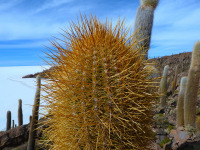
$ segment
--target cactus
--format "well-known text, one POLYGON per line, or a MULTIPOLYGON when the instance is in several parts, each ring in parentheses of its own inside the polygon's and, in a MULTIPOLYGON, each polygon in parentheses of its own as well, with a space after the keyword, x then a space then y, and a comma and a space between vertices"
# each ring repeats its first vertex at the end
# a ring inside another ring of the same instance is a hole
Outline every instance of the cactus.
POLYGON ((180 89, 178 98, 177 111, 177 127, 182 126, 184 126, 184 98, 186 85, 187 81, 187 77, 182 77, 181 80, 180 85, 180 89))
POLYGON ((166 99, 167 87, 168 87, 167 82, 168 81, 167 78, 169 66, 167 64, 164 68, 162 78, 160 82, 160 90, 161 94, 162 94, 160 99, 161 105, 161 107, 165 107, 166 103, 166 99))
POLYGON ((200 134, 200 113, 199 113, 195 116, 197 116, 196 119, 196 132, 199 136, 200 134))
POLYGON ((146 7, 148 6, 153 7, 154 10, 157 6, 159 1, 160 0, 140 0, 141 2, 141 6, 146 7))
POLYGON ((18 126, 24 125, 23 124, 23 119, 22 106, 22 101, 23 100, 19 99, 18 110, 18 126))
POLYGON ((167 90, 169 88, 171 79, 169 75, 167 78, 167 90))
POLYGON ((12 130, 14 127, 14 120, 12 120, 12 130))
POLYGON ((29 134, 28 143, 27 150, 33 150, 35 149, 35 145, 36 131, 37 126, 38 122, 39 108, 40 102, 40 98, 41 82, 41 77, 38 75, 36 79, 37 81, 37 87, 35 97, 33 109, 32 114, 32 120, 30 126, 29 134))
POLYGON ((179 65, 177 65, 175 70, 175 74, 174 79, 172 83, 172 93, 173 95, 176 89, 177 78, 179 65))
POLYGON ((29 119, 30 124, 31 124, 32 116, 30 114, 29 119))
POLYGON ((65 40, 64 47, 56 42, 52 42, 55 51, 51 57, 51 62, 55 62, 56 67, 54 72, 50 72, 48 76, 51 82, 46 81, 49 85, 44 87, 44 91, 48 94, 43 99, 49 104, 44 110, 51 111, 52 118, 46 118, 49 125, 43 132, 50 142, 52 141, 51 149, 67 150, 70 149, 123 149, 148 150, 149 143, 154 139, 154 137, 151 126, 153 122, 153 110, 151 109, 155 99, 159 97, 156 93, 148 93, 149 87, 154 88, 152 85, 154 78, 148 79, 150 72, 144 69, 146 62, 141 54, 141 49, 133 51, 135 45, 134 34, 126 38, 128 32, 123 29, 124 23, 118 22, 113 31, 109 23, 104 24, 99 22, 95 17, 90 17, 90 20, 81 17, 81 24, 72 24, 70 33, 66 31, 69 42, 65 40), (131 42, 125 42, 130 38, 131 42))
POLYGON ((150 45, 151 35, 153 25, 154 11, 157 6, 158 2, 158 0, 141 0, 141 4, 138 9, 137 12, 135 21, 134 32, 138 34, 137 35, 136 39, 138 40, 138 44, 137 44, 136 48, 141 48, 142 46, 143 51, 145 54, 144 58, 147 59, 148 57, 148 50, 150 45))
POLYGON ((7 122, 6 131, 10 130, 11 128, 11 111, 7 111, 7 122))
POLYGON ((193 127, 195 127, 196 113, 196 107, 198 91, 199 86, 200 74, 200 41, 197 41, 194 46, 194 50, 193 48, 191 63, 188 75, 187 85, 185 94, 184 103, 184 123, 185 127, 189 125, 193 127))

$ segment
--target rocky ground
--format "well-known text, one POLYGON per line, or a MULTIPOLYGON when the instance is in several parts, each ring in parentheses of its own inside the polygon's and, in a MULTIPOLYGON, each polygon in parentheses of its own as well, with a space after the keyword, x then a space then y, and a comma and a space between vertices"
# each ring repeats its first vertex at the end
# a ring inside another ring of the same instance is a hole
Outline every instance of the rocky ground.
MULTIPOLYGON (((0 134, 0 150, 27 150, 28 140, 30 124, 25 124, 9 130, 7 131, 1 131, 0 134)), ((45 145, 41 144, 40 144, 39 140, 43 139, 43 135, 42 130, 47 127, 49 126, 47 125, 43 126, 41 125, 45 120, 44 118, 40 118, 39 123, 40 124, 38 128, 36 136, 37 136, 36 141, 36 150, 48 150, 48 148, 46 147, 42 147, 45 145)))

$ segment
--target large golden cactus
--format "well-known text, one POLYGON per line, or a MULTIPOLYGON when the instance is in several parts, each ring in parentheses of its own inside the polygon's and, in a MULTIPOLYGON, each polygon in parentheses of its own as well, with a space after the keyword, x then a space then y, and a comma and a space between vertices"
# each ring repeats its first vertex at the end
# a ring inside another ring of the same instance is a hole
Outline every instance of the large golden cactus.
POLYGON ((48 105, 43 108, 48 111, 52 116, 47 119, 47 123, 51 126, 43 131, 48 140, 52 142, 51 149, 58 150, 74 150, 78 149, 82 150, 95 149, 124 149, 147 150, 149 145, 154 138, 154 134, 152 130, 153 115, 152 106, 155 100, 159 96, 155 93, 149 93, 151 88, 155 88, 152 84, 155 78, 148 78, 151 72, 144 69, 147 61, 144 61, 141 49, 134 50, 136 44, 133 35, 127 37, 129 30, 124 28, 124 20, 119 22, 113 29, 111 24, 107 22, 103 24, 95 17, 86 18, 81 16, 81 22, 76 23, 72 22, 70 27, 70 31, 65 31, 63 43, 52 42, 53 47, 47 54, 51 59, 49 64, 55 66, 54 72, 48 74, 49 78, 48 85, 43 88, 47 95, 43 98, 48 105))

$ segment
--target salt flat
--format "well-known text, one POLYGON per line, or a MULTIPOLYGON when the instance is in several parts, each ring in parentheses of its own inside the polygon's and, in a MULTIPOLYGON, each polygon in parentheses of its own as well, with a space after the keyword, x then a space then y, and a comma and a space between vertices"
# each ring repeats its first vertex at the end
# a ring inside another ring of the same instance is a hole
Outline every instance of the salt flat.
MULTIPOLYGON (((10 110, 11 112, 11 120, 14 120, 16 125, 18 125, 18 100, 22 98, 23 119, 23 124, 25 124, 29 123, 29 117, 32 113, 32 105, 34 104, 34 100, 36 89, 36 79, 34 78, 21 78, 24 76, 28 74, 33 74, 41 71, 45 69, 44 68, 40 66, 19 66, 15 67, 0 67, 0 131, 6 129, 6 125, 7 111, 10 110)), ((45 66, 45 68, 49 68, 49 66, 45 66)))

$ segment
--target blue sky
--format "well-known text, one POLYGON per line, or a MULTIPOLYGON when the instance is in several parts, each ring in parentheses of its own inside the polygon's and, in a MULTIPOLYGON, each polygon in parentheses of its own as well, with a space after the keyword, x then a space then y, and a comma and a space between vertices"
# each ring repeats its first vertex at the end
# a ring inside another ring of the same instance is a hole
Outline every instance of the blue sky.
MULTIPOLYGON (((112 18, 114 25, 119 17, 124 18, 125 16, 127 27, 134 24, 134 22, 137 9, 140 4, 139 0, 63 0, 0 0, 0 66, 28 66, 43 65, 45 64, 41 58, 45 56, 43 52, 46 49, 45 46, 50 46, 49 40, 51 40, 53 36, 60 37, 59 32, 68 27, 68 23, 72 20, 76 21, 77 20, 76 16, 79 15, 79 11, 83 14, 89 15, 90 13, 97 16, 100 20, 105 21, 107 17, 110 21, 112 18)), ((160 3, 155 11, 151 45, 149 52, 149 58, 158 57, 192 51, 194 43, 200 39, 200 0, 160 0, 160 3)))

